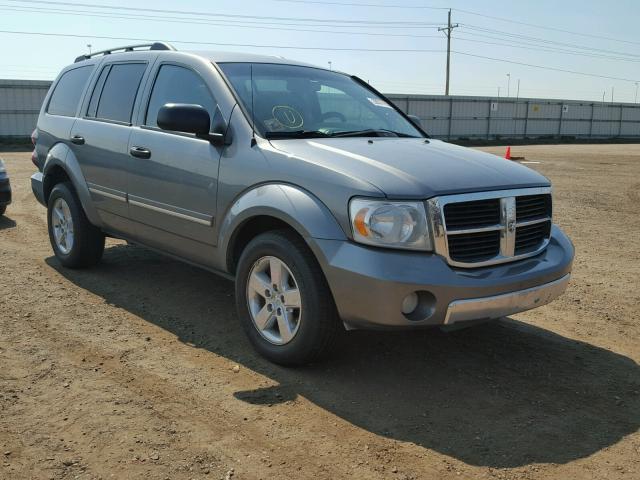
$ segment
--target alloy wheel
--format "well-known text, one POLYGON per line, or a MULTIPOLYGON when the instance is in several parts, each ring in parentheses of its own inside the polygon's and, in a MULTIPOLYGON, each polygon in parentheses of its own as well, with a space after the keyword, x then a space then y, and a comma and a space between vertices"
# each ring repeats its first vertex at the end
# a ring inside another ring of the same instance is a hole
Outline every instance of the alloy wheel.
POLYGON ((246 295, 250 314, 254 325, 262 337, 271 343, 277 345, 284 345, 292 341, 299 329, 302 316, 302 304, 297 281, 291 271, 283 261, 273 256, 266 256, 257 260, 252 267, 249 274, 246 291, 246 295))

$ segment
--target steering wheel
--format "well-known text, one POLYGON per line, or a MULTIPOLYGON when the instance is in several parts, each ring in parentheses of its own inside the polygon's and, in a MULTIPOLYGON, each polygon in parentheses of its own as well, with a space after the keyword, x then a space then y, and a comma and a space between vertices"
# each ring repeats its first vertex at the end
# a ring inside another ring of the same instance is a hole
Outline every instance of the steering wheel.
POLYGON ((330 112, 326 112, 321 115, 321 120, 324 121, 330 118, 336 118, 340 120, 341 122, 346 123, 347 121, 346 117, 342 113, 334 111, 328 111, 330 112))

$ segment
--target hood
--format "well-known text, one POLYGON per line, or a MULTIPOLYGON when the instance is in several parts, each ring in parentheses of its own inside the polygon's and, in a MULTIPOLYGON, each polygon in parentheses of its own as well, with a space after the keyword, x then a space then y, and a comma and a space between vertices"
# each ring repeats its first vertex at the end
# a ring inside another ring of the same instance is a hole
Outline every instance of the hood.
POLYGON ((520 164, 483 152, 446 143, 438 140, 405 138, 360 138, 330 138, 271 140, 271 144, 277 149, 295 157, 303 158, 307 161, 340 171, 352 177, 369 182, 385 193, 388 197, 407 198, 427 198, 438 195, 469 192, 530 187, 547 186, 551 183, 542 175, 520 164))

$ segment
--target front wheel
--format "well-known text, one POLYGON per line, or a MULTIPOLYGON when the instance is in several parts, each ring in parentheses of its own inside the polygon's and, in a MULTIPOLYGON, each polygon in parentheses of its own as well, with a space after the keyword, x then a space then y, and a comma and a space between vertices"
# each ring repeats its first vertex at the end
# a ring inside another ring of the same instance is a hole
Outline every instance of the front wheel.
POLYGON ((5 204, 4 206, 0 206, 0 216, 3 216, 5 213, 7 208, 5 204))
POLYGON ((70 184, 66 183, 60 183, 53 188, 48 201, 48 226, 50 241, 56 256, 65 267, 72 268, 80 268, 92 266, 99 262, 103 254, 105 239, 104 235, 100 230, 90 223, 85 214, 78 198, 70 184))
POLYGON ((252 240, 244 250, 238 264, 236 280, 236 301, 239 318, 254 348, 262 355, 275 363, 286 365, 297 365, 311 362, 324 356, 335 343, 334 339, 340 327, 334 301, 323 274, 315 258, 303 240, 291 232, 284 230, 264 233, 252 240))

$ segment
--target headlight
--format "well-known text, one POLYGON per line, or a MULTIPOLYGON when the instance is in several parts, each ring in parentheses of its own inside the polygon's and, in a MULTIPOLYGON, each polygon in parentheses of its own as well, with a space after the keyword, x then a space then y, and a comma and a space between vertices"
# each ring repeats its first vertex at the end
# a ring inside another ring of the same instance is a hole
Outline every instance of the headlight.
POLYGON ((431 250, 431 244, 424 205, 420 202, 402 202, 375 200, 356 198, 351 200, 349 208, 354 240, 361 243, 384 247, 418 250, 431 250))

